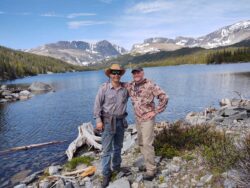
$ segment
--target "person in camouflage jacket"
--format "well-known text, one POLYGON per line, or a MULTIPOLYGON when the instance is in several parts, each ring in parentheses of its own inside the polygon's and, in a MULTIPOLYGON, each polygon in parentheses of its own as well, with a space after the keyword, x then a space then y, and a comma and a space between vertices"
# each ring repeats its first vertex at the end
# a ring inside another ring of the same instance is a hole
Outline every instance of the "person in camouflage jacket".
POLYGON ((143 154, 146 168, 146 172, 143 176, 144 180, 151 180, 155 177, 156 171, 156 167, 154 157, 155 159, 155 153, 153 144, 154 140, 154 132, 155 116, 159 113, 163 112, 166 108, 168 101, 168 97, 166 93, 157 85, 148 79, 144 78, 144 70, 140 67, 132 69, 133 81, 127 84, 127 88, 131 99, 134 110, 136 121, 136 125, 138 136, 138 142, 140 149, 141 153, 143 154), (158 98, 158 106, 155 105, 154 98, 158 98))

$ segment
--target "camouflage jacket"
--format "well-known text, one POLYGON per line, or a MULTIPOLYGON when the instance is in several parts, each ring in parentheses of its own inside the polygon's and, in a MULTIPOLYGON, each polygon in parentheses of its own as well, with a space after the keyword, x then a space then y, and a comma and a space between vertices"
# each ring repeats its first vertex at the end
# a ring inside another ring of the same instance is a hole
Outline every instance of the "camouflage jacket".
POLYGON ((163 112, 166 108, 168 101, 168 97, 166 93, 157 85, 155 84, 151 81, 145 78, 143 82, 139 84, 135 84, 135 82, 128 83, 127 86, 128 91, 131 98, 132 104, 133 105, 137 121, 141 121, 141 122, 149 120, 144 116, 149 112, 155 111, 157 113, 163 112), (154 100, 155 96, 159 101, 158 106, 155 106, 154 100))

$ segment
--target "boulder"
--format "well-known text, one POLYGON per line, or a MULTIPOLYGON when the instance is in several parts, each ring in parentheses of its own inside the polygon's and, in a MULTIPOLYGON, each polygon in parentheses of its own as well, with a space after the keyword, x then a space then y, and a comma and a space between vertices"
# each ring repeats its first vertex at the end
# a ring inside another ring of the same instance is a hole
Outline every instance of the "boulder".
POLYGON ((42 91, 48 91, 52 90, 52 86, 48 84, 40 82, 35 82, 33 83, 32 83, 28 89, 31 91, 39 92, 42 91))

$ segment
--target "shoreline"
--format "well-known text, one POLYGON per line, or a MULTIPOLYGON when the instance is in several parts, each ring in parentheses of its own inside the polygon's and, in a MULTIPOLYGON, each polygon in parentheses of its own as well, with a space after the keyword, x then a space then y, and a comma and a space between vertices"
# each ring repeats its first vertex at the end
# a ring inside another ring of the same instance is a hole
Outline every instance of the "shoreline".
MULTIPOLYGON (((142 185, 149 187, 155 186, 161 188, 171 186, 169 187, 180 186, 193 186, 212 187, 221 183, 220 185, 226 187, 233 187, 238 186, 237 178, 242 178, 239 169, 231 169, 219 173, 214 171, 208 164, 201 151, 199 148, 185 151, 180 155, 169 158, 157 156, 156 159, 158 170, 157 176, 152 182, 142 181, 142 172, 138 169, 143 163, 143 159, 138 150, 138 146, 134 143, 126 150, 122 156, 123 159, 122 166, 129 168, 129 173, 121 172, 115 175, 112 182, 113 187, 119 186, 122 184, 128 187, 138 188, 142 185)), ((242 99, 225 99, 220 102, 223 106, 219 109, 209 108, 202 112, 195 112, 187 114, 185 121, 185 123, 180 125, 186 127, 186 122, 189 127, 195 127, 197 124, 205 126, 214 122, 216 122, 215 128, 216 132, 224 133, 229 136, 236 136, 236 138, 244 138, 242 133, 245 132, 244 136, 250 133, 250 101, 242 99), (246 111, 243 113, 242 109, 246 111), (228 124, 230 122, 233 124, 228 124)), ((43 187, 58 186, 64 187, 68 186, 75 187, 100 187, 101 176, 100 153, 95 150, 84 153, 81 157, 93 157, 94 159, 91 165, 97 168, 93 175, 85 176, 81 176, 80 173, 76 173, 69 176, 68 173, 72 173, 72 171, 68 172, 63 165, 53 165, 41 171, 35 173, 27 177, 19 186, 24 186, 34 187, 39 186, 43 187)), ((161 122, 156 125, 155 130, 159 135, 164 128, 171 129, 176 122, 169 123, 167 122, 161 122)), ((135 140, 135 132, 136 130, 131 127, 127 131, 127 135, 129 134, 133 141, 135 140)), ((78 164, 76 168, 73 171, 87 169, 90 165, 78 164)))
MULTIPOLYGON (((87 70, 77 71, 61 72, 56 73, 52 72, 51 72, 44 74, 30 75, 26 76, 13 79, 4 80, 0 80, 0 84, 2 84, 2 85, 6 83, 14 81, 19 79, 23 79, 29 77, 33 77, 41 75, 45 75, 58 74, 71 73, 80 72, 99 71, 105 69, 105 67, 101 67, 103 68, 97 68, 97 69, 95 68, 87 70)), ((194 64, 196 63, 190 64, 189 63, 183 64, 177 64, 171 65, 173 64, 167 65, 160 65, 158 66, 156 65, 149 66, 141 65, 145 68, 163 67, 175 66, 179 66, 196 65, 209 65, 207 66, 214 65, 218 65, 235 64, 241 64, 250 63, 250 62, 232 62, 230 63, 211 64, 194 64)), ((130 69, 129 65, 124 66, 128 69, 130 69)), ((91 66, 90 68, 92 68, 91 66)))

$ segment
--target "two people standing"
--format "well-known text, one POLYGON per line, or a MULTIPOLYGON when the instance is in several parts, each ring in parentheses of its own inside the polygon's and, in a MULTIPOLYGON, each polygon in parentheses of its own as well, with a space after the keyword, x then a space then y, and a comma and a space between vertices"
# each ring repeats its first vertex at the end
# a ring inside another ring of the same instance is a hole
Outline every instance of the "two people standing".
POLYGON ((143 178, 146 180, 151 180, 155 177, 156 171, 156 167, 154 159, 155 155, 153 144, 154 140, 154 131, 155 116, 159 113, 165 110, 168 101, 168 97, 162 89, 151 81, 145 78, 143 69, 139 67, 132 69, 133 81, 130 83, 124 83, 120 81, 121 77, 126 71, 118 64, 113 64, 110 68, 105 71, 105 74, 112 80, 108 83, 104 83, 100 88, 97 94, 94 107, 94 115, 96 119, 96 129, 103 131, 102 136, 102 156, 103 180, 102 187, 108 186, 111 176, 111 163, 113 171, 119 171, 121 167, 121 152, 124 135, 124 131, 127 126, 126 117, 127 116, 126 109, 128 98, 130 95, 134 109, 136 122, 136 126, 138 134, 138 142, 140 150, 144 157, 146 169, 147 170, 143 178), (154 98, 157 98, 159 103, 155 107, 154 98))

